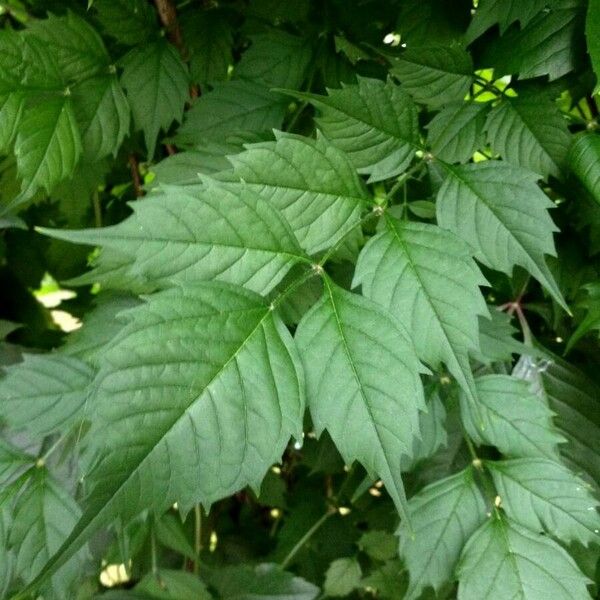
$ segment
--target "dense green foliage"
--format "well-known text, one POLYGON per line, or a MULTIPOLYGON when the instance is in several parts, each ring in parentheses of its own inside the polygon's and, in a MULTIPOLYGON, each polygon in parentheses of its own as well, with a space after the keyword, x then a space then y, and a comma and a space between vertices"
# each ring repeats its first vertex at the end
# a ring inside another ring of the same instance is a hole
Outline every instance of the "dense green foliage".
POLYGON ((317 598, 581 600, 600 597, 600 122, 600 0, 154 0, 6 0, 0 11, 0 598, 176 600, 313 600, 317 598))

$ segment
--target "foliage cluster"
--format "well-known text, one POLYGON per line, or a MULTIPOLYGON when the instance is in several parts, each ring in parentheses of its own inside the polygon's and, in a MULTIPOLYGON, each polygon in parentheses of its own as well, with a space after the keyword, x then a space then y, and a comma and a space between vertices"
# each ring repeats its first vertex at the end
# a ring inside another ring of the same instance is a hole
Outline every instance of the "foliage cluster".
POLYGON ((0 11, 0 598, 195 600, 312 600, 318 598, 583 600, 599 594, 600 378, 600 141, 597 99, 600 70, 600 0, 180 0, 6 0, 0 11))

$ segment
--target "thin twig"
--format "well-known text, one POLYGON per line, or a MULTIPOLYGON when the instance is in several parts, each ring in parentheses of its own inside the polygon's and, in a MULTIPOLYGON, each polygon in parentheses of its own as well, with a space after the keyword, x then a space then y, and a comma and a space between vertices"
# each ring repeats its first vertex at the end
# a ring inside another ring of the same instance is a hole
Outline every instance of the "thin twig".
POLYGON ((131 153, 128 158, 134 190, 134 193, 137 199, 138 198, 144 195, 139 172, 139 164, 136 155, 133 153, 131 153))
POLYGON ((165 28, 169 39, 179 50, 183 58, 185 58, 186 50, 183 42, 183 38, 177 17, 177 13, 175 5, 171 0, 155 0, 155 5, 162 24, 165 28))

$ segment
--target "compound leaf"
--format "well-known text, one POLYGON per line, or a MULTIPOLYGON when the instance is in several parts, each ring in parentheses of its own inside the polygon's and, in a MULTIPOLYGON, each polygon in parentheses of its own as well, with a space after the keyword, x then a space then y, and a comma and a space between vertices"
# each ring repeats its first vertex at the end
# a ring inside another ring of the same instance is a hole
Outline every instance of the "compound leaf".
POLYGON ((158 36, 158 31, 156 15, 146 0, 93 0, 92 6, 97 12, 97 18, 103 26, 108 34, 124 44, 132 46, 146 42, 151 38, 158 36))
POLYGON ((147 303, 128 312, 130 321, 102 356, 101 369, 94 384, 95 392, 91 442, 99 451, 99 460, 89 477, 92 488, 85 513, 65 543, 51 559, 34 585, 45 579, 86 542, 93 533, 119 516, 126 521, 148 507, 161 512, 177 501, 184 512, 199 501, 206 506, 250 484, 257 491, 267 469, 280 458, 291 435, 301 439, 304 407, 304 384, 298 356, 289 332, 264 299, 245 289, 214 281, 177 287, 152 296, 147 303), (163 343, 168 331, 169 344, 163 343))

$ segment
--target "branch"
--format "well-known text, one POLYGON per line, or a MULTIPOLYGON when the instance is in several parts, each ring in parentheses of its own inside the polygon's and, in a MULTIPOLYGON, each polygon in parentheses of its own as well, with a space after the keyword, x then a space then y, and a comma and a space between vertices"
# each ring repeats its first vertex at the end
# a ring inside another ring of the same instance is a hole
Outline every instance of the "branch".
POLYGON ((176 9, 172 0, 155 0, 155 5, 162 24, 165 28, 169 39, 179 50, 182 56, 185 57, 186 50, 184 46, 182 33, 178 22, 176 9))
POLYGON ((142 187, 141 180, 139 172, 139 164, 136 156, 132 152, 129 156, 128 160, 130 168, 134 191, 136 198, 142 197, 144 193, 142 187))

